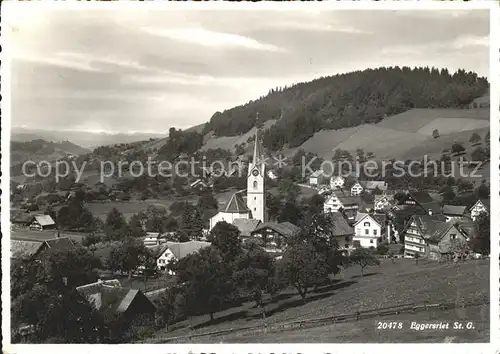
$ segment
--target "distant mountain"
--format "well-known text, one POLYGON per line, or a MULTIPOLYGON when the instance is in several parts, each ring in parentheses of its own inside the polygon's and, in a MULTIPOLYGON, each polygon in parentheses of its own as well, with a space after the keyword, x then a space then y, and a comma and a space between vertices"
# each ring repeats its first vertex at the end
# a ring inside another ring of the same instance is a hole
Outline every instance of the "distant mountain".
POLYGON ((12 128, 11 135, 11 140, 23 142, 40 139, 57 142, 64 141, 70 141, 82 147, 91 149, 100 146, 135 142, 140 141, 150 140, 150 138, 164 138, 166 134, 135 133, 130 134, 122 133, 115 134, 101 133, 96 133, 81 131, 50 131, 22 128, 12 128))

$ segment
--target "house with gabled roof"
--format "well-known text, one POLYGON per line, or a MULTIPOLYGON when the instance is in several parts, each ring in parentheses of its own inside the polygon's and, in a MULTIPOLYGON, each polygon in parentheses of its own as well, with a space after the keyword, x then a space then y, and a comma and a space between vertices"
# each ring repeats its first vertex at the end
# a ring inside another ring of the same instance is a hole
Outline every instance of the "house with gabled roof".
POLYGON ((383 211, 387 210, 391 207, 393 206, 394 201, 393 196, 387 195, 375 195, 374 198, 374 205, 373 209, 376 211, 383 211))
POLYGON ((326 177, 323 170, 315 170, 309 177, 309 184, 312 185, 321 185, 325 183, 326 181, 326 177))
POLYGON ((251 212, 242 198, 238 193, 234 193, 222 211, 218 212, 215 216, 213 216, 210 220, 209 230, 213 229, 218 222, 224 221, 228 223, 232 224, 235 219, 251 219, 251 212))
POLYGON ((445 215, 414 215, 408 224, 405 237, 405 258, 414 258, 417 253, 420 256, 435 260, 439 260, 442 256, 451 252, 453 243, 460 242, 465 242, 468 240, 467 236, 463 233, 454 220, 446 221, 445 215))
POLYGON ((353 243, 366 248, 372 247, 376 248, 378 244, 387 241, 387 231, 386 214, 377 214, 357 213, 356 220, 354 224, 354 232, 353 243))
POLYGON ((429 215, 440 214, 442 213, 441 208, 438 202, 433 199, 428 192, 422 191, 416 191, 414 192, 408 192, 404 200, 403 204, 409 206, 414 206, 419 207, 429 215))
POLYGON ((34 240, 24 240, 11 239, 10 243, 11 245, 11 259, 18 258, 28 258, 35 259, 43 253, 41 252, 49 251, 60 252, 58 251, 67 252, 72 250, 76 248, 74 244, 68 237, 62 237, 40 241, 34 240))
MULTIPOLYGON (((210 242, 199 241, 177 242, 173 242, 169 241, 164 244, 160 246, 154 248, 154 252, 158 269, 163 271, 167 270, 167 267, 170 261, 174 260, 177 261, 189 255, 198 252, 200 249, 211 246, 210 242)), ((173 272, 169 270, 169 274, 173 274, 173 272)))
POLYGON ((237 227, 240 233, 240 236, 244 238, 246 237, 250 237, 252 232, 261 224, 261 220, 251 219, 236 219, 233 221, 233 225, 237 227))
POLYGON ((357 196, 347 195, 341 191, 336 190, 324 201, 324 212, 329 213, 342 212, 345 216, 350 222, 354 221, 357 213, 362 202, 361 198, 357 196))
POLYGON ((284 222, 280 223, 274 222, 266 222, 259 225, 256 229, 251 232, 251 237, 262 241, 264 248, 267 252, 276 253, 281 253, 286 243, 286 240, 300 233, 300 228, 293 224, 289 222, 284 222))
POLYGON ((487 199, 478 199, 478 200, 470 209, 470 213, 472 220, 476 220, 476 219, 481 213, 485 213, 489 214, 490 212, 490 201, 487 199))
POLYGON ((105 314, 119 315, 131 320, 140 316, 147 316, 153 319, 156 312, 156 307, 140 290, 136 289, 123 288, 118 280, 114 279, 115 280, 105 281, 98 280, 97 282, 77 287, 76 290, 98 311, 105 314))
POLYGON ((442 209, 442 214, 446 216, 448 222, 452 219, 465 217, 467 214, 467 207, 465 206, 448 205, 444 205, 442 209))
POLYGON ((54 229, 55 227, 55 223, 51 216, 49 215, 34 215, 29 226, 30 229, 35 230, 41 230, 39 231, 54 229))
POLYGON ((346 180, 343 176, 332 176, 330 180, 330 187, 333 189, 341 188, 344 187, 346 180))
POLYGON ((338 212, 330 214, 333 219, 334 229, 330 232, 337 242, 340 251, 345 251, 349 253, 354 249, 353 245, 354 235, 354 228, 351 226, 349 224, 342 214, 338 212))

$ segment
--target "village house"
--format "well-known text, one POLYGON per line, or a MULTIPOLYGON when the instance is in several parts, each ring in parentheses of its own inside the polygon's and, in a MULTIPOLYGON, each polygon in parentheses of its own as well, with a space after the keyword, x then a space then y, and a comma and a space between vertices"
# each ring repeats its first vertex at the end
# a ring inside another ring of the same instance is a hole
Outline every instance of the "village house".
POLYGON ((261 220, 251 219, 236 219, 233 221, 233 225, 239 229, 240 235, 243 239, 251 237, 251 233, 261 224, 261 220))
POLYGON ((381 192, 383 192, 387 191, 388 187, 387 183, 384 181, 359 181, 364 190, 369 192, 372 193, 377 190, 381 192))
POLYGON ((144 246, 148 248, 161 246, 165 244, 167 241, 166 235, 162 234, 158 232, 146 232, 146 236, 143 238, 143 242, 144 246))
POLYGON ((338 245, 340 251, 344 251, 348 253, 352 252, 354 249, 353 245, 354 235, 354 229, 345 219, 341 213, 335 212, 337 213, 331 213, 332 219, 333 217, 334 228, 332 232, 335 239, 338 245))
POLYGON ((422 209, 425 213, 431 215, 438 214, 442 214, 441 208, 438 202, 433 199, 428 192, 422 191, 417 191, 413 192, 408 192, 404 200, 403 204, 409 206, 418 207, 422 209))
POLYGON ((445 221, 449 221, 452 219, 465 217, 467 214, 467 207, 465 206, 445 205, 444 205, 442 209, 442 214, 448 219, 445 221))
POLYGON ((364 189, 360 182, 357 182, 352 185, 350 191, 351 195, 356 196, 361 194, 361 193, 364 189))
POLYGON ((77 287, 76 290, 99 312, 107 314, 117 314, 131 321, 140 316, 146 316, 153 320, 156 312, 156 307, 139 289, 133 289, 123 288, 118 280, 114 279, 106 281, 98 280, 97 282, 84 285, 77 287))
POLYGON ((251 237, 254 239, 261 240, 263 244, 265 250, 270 253, 276 253, 281 254, 283 250, 285 243, 286 239, 292 237, 296 235, 300 232, 300 228, 293 224, 289 222, 275 223, 277 222, 266 222, 259 225, 256 229, 251 232, 251 237))
POLYGON ((414 258, 417 253, 421 257, 425 257, 434 260, 439 260, 453 251, 453 245, 460 242, 464 243, 468 240, 467 236, 459 229, 457 224, 454 220, 446 221, 445 215, 414 215, 410 221, 405 236, 405 258, 414 258))
POLYGON ((314 171, 309 177, 309 184, 312 185, 321 185, 325 184, 326 180, 326 178, 323 170, 316 170, 318 171, 314 171))
POLYGON ((472 220, 476 221, 476 219, 481 213, 485 213, 489 214, 490 210, 490 205, 489 200, 483 199, 479 199, 470 209, 470 213, 472 220))
POLYGON ((38 240, 14 239, 10 239, 11 249, 11 259, 21 258, 25 258, 36 259, 44 252, 49 250, 52 251, 69 251, 75 249, 75 245, 69 238, 65 237, 61 237, 42 241, 38 240))
MULTIPOLYGON (((162 271, 167 270, 168 263, 173 260, 177 261, 189 255, 199 251, 200 249, 211 246, 210 242, 199 241, 179 242, 172 242, 168 241, 164 245, 157 247, 156 252, 156 258, 157 268, 162 271)), ((173 274, 173 272, 169 270, 169 274, 173 274)))
POLYGON ((33 230, 37 230, 41 231, 54 229, 55 227, 55 223, 53 219, 52 219, 50 215, 34 215, 29 225, 29 228, 33 230))
POLYGON ((344 187, 345 182, 345 178, 341 176, 332 176, 330 180, 330 187, 335 190, 335 189, 344 187))
POLYGON ((355 234, 353 240, 354 245, 358 245, 367 248, 372 247, 376 248, 378 244, 386 241, 388 237, 387 236, 386 218, 385 214, 374 214, 358 213, 354 225, 355 234))
POLYGON ((329 213, 342 212, 349 221, 354 221, 356 217, 359 207, 362 203, 361 199, 357 196, 346 196, 343 192, 339 191, 334 191, 326 200, 324 204, 324 213, 329 213))
POLYGON ((267 174, 268 178, 272 179, 270 180, 274 180, 278 179, 278 175, 275 172, 271 170, 269 170, 267 174))
POLYGON ((394 200, 392 195, 375 195, 374 198, 374 210, 377 211, 383 211, 387 210, 393 206, 394 200))

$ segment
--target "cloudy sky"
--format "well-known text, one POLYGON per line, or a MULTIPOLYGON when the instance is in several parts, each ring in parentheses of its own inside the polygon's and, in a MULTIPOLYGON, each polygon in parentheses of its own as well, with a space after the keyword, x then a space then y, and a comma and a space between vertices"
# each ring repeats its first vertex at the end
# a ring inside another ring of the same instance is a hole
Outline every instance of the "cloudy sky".
POLYGON ((37 12, 11 16, 8 27, 12 42, 12 126, 41 129, 122 132, 166 132, 170 126, 186 128, 209 120, 213 113, 241 104, 267 93, 270 88, 353 70, 393 65, 446 67, 452 70, 463 68, 488 77, 489 16, 487 11, 325 11, 320 12, 288 11, 151 11, 129 10, 119 11, 102 10, 37 12))

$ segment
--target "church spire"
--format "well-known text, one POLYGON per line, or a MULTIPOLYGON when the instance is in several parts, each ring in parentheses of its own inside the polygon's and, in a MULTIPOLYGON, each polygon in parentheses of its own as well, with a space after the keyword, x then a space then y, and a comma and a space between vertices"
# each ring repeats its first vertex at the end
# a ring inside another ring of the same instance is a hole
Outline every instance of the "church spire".
POLYGON ((256 127, 254 145, 253 161, 252 162, 254 166, 259 162, 262 160, 262 149, 260 145, 259 130, 259 114, 257 111, 256 118, 256 124, 255 122, 256 127))

